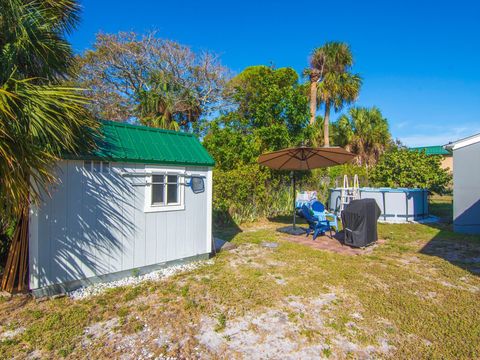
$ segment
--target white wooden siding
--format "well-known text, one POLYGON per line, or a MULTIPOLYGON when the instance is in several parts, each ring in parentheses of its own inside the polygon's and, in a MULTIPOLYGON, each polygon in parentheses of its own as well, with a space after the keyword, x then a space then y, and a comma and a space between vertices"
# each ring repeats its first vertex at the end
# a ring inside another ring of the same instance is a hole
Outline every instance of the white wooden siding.
POLYGON ((185 171, 205 176, 205 193, 194 194, 189 187, 185 188, 185 210, 144 213, 145 186, 133 186, 145 182, 145 177, 121 177, 120 172, 145 172, 145 164, 111 163, 110 174, 88 172, 83 167, 83 161, 60 161, 58 168, 59 183, 51 188, 51 197, 44 196, 44 202, 37 208, 32 206, 30 237, 30 288, 35 289, 50 285, 128 270, 207 253, 211 251, 211 203, 211 169, 204 167, 187 167, 185 171))

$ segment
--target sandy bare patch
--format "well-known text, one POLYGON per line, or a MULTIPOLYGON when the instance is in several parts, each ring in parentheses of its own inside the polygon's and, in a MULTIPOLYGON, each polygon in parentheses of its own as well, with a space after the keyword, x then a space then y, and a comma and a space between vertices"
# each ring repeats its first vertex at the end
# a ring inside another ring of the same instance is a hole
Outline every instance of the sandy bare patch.
POLYGON ((231 256, 229 259, 229 266, 236 268, 240 266, 244 266, 261 269, 278 267, 288 265, 285 263, 268 258, 275 249, 265 247, 254 244, 243 244, 230 251, 231 256))
POLYGON ((114 328, 119 325, 119 319, 116 317, 110 319, 106 321, 95 323, 91 325, 84 330, 84 334, 81 342, 83 347, 87 347, 91 345, 96 339, 102 338, 111 334, 114 332, 114 328))
MULTIPOLYGON (((218 321, 211 317, 202 317, 200 324, 200 331, 197 337, 198 341, 212 353, 224 358, 267 359, 314 359, 331 357, 342 358, 352 353, 356 358, 368 358, 380 354, 387 354, 392 348, 385 339, 380 339, 378 344, 365 346, 348 339, 327 325, 331 314, 335 309, 336 292, 330 292, 315 298, 307 299, 292 296, 284 299, 278 308, 272 308, 259 312, 252 313, 226 321, 224 328, 218 330, 218 321)), ((358 313, 352 313, 351 320, 347 325, 353 335, 358 327, 357 322, 363 319, 362 314, 358 313)))
POLYGON ((405 257, 397 258, 397 260, 401 265, 408 266, 416 267, 417 265, 421 263, 421 259, 420 259, 416 256, 403 256, 405 257))
POLYGON ((5 340, 12 339, 19 335, 23 333, 26 329, 25 327, 18 327, 18 328, 10 330, 2 331, 4 332, 0 333, 0 340, 5 340))

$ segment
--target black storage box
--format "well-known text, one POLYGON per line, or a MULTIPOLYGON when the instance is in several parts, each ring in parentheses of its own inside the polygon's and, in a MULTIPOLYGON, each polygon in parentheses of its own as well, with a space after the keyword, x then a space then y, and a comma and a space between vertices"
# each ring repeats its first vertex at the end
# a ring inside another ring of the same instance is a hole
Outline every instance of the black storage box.
POLYGON ((356 247, 365 247, 377 241, 378 237, 377 230, 377 221, 381 213, 381 211, 374 199, 361 199, 359 200, 352 200, 343 211, 341 215, 344 231, 345 239, 344 237, 345 244, 356 247))

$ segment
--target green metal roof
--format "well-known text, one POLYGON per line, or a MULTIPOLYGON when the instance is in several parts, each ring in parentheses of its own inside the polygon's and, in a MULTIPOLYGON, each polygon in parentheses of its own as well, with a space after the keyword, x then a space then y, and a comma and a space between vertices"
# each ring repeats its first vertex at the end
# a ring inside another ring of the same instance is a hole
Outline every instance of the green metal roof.
POLYGON ((413 147, 409 149, 412 151, 425 151, 426 155, 451 155, 451 153, 447 150, 442 147, 444 146, 427 146, 425 147, 413 147))
POLYGON ((143 163, 177 165, 206 166, 213 166, 215 163, 213 159, 196 137, 192 134, 129 124, 111 121, 101 120, 101 136, 96 140, 97 147, 91 154, 70 155, 65 158, 89 160, 100 159, 115 162, 120 162, 143 163))

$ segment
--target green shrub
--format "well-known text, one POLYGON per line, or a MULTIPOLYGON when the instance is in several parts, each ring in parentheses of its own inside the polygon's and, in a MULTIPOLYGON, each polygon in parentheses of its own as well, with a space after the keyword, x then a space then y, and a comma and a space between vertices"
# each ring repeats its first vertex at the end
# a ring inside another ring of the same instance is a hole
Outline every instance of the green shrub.
MULTIPOLYGON (((226 224, 230 222, 238 223, 254 221, 258 219, 292 214, 293 200, 293 195, 290 172, 285 171, 281 172, 271 170, 256 164, 249 165, 239 165, 236 169, 230 170, 215 169, 213 175, 213 208, 214 220, 217 225, 226 224)), ((323 169, 316 169, 312 171, 296 172, 297 191, 308 190, 317 190, 318 198, 321 202, 327 203, 330 188, 336 186, 336 181, 340 187, 343 181, 343 175, 348 174, 350 181, 353 181, 353 175, 358 173, 362 187, 368 185, 368 173, 365 167, 349 164, 323 169)))
POLYGON ((291 213, 293 204, 293 197, 288 174, 275 174, 270 170, 253 163, 252 165, 242 165, 235 169, 231 170, 225 170, 215 169, 213 177, 213 202, 215 221, 220 224, 232 221, 238 223, 255 220, 264 217, 269 217, 291 213))
POLYGON ((400 149, 395 148, 383 155, 371 174, 371 179, 375 185, 379 186, 396 187, 402 187, 425 188, 438 194, 443 194, 447 192, 452 178, 451 174, 446 170, 441 167, 441 156, 428 156, 423 152, 418 152, 400 148, 400 149))

